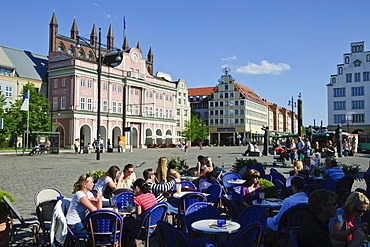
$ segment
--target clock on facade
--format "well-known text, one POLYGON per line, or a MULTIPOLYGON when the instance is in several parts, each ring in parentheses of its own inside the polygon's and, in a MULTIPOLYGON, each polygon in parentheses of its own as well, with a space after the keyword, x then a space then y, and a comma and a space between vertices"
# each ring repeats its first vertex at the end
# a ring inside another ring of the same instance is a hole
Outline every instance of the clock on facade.
POLYGON ((138 62, 138 54, 134 52, 133 54, 132 52, 131 58, 134 62, 138 62))

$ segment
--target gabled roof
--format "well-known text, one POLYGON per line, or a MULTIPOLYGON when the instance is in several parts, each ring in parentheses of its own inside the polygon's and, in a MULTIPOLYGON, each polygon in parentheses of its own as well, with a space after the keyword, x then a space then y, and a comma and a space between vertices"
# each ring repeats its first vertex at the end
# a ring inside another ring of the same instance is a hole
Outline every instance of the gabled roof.
POLYGON ((0 46, 0 67, 14 69, 17 77, 27 78, 30 79, 42 81, 46 81, 47 79, 48 58, 45 56, 37 54, 27 51, 18 50, 11 48, 0 46))
POLYGON ((203 88, 188 88, 188 96, 209 96, 213 94, 216 91, 217 87, 205 87, 203 88))
POLYGON ((263 105, 267 105, 265 101, 260 98, 253 90, 245 86, 234 81, 231 83, 235 84, 236 89, 247 99, 256 103, 262 104, 263 105))

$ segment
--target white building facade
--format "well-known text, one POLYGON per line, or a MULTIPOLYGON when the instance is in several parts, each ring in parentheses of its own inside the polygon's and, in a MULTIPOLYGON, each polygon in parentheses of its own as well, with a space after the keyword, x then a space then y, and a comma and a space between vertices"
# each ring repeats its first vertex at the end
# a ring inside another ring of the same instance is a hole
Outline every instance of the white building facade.
POLYGON ((337 126, 339 124, 343 126, 343 131, 351 133, 370 133, 370 114, 369 110, 370 102, 370 51, 365 51, 364 42, 353 42, 350 46, 351 52, 343 54, 343 63, 337 65, 337 73, 330 76, 330 81, 327 85, 328 105, 328 130, 334 130, 337 126))

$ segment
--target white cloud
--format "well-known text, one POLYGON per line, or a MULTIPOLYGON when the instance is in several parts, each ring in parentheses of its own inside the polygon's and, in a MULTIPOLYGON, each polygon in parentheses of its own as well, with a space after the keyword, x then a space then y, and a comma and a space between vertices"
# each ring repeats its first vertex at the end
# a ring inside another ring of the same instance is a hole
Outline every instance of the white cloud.
POLYGON ((291 69, 290 65, 283 63, 271 63, 265 60, 261 60, 261 64, 257 64, 249 62, 247 65, 239 67, 236 70, 237 73, 248 74, 270 74, 277 75, 282 73, 287 70, 291 69))
POLYGON ((237 59, 236 55, 233 55, 225 58, 221 58, 222 61, 233 61, 237 60, 237 59))
POLYGON ((99 7, 101 6, 97 3, 93 3, 93 6, 99 7))

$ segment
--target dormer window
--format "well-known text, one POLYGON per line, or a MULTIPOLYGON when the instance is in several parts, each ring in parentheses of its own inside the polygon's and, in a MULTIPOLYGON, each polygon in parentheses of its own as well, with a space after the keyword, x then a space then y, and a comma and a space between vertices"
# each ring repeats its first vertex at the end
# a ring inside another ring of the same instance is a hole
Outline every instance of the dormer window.
POLYGON ((345 58, 345 64, 349 64, 349 57, 347 55, 345 58))

